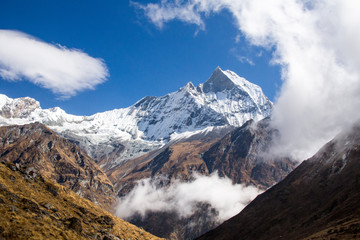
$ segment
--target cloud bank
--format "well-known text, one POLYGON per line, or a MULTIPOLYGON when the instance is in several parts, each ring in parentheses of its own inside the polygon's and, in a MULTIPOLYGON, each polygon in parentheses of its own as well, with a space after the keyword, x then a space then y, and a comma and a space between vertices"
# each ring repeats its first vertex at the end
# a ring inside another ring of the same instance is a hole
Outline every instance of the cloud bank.
POLYGON ((0 75, 3 79, 11 81, 17 81, 25 79, 35 84, 48 89, 64 98, 75 96, 78 92, 89 89, 94 89, 95 86, 105 81, 109 75, 108 70, 102 59, 96 59, 77 49, 69 49, 63 46, 46 43, 24 33, 10 30, 0 30, 0 75))
POLYGON ((174 211, 178 213, 180 217, 187 217, 192 214, 197 203, 201 202, 208 203, 219 212, 218 219, 219 223, 233 216, 239 212, 253 199, 261 192, 257 188, 250 186, 246 187, 239 184, 233 185, 230 179, 226 178, 220 178, 216 173, 209 176, 194 175, 195 180, 190 182, 184 182, 176 181, 169 186, 163 187, 159 187, 158 181, 149 178, 141 180, 133 190, 124 197, 120 199, 116 209, 116 215, 125 219, 130 217, 136 213, 144 217, 147 211, 174 211))
POLYGON ((161 27, 167 22, 176 19, 196 25, 202 30, 205 26, 205 18, 224 10, 232 14, 235 23, 239 30, 246 38, 250 44, 274 51, 272 62, 281 66, 282 70, 283 85, 275 103, 275 109, 273 115, 273 124, 280 130, 282 138, 273 152, 281 154, 289 154, 301 160, 309 157, 327 141, 334 137, 338 132, 352 124, 360 118, 360 56, 360 2, 356 0, 268 0, 190 0, 186 1, 172 0, 162 0, 161 2, 144 5, 135 4, 156 26, 161 27))

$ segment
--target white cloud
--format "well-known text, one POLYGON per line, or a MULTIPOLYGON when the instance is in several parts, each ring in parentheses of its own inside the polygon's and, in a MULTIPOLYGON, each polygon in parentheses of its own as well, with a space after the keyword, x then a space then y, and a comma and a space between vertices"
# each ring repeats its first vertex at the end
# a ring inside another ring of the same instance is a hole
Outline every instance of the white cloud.
POLYGON ((48 89, 64 98, 74 96, 80 91, 88 89, 94 89, 95 86, 105 81, 109 74, 106 66, 102 59, 96 59, 77 49, 69 49, 63 46, 46 43, 31 36, 21 32, 9 30, 0 30, 0 76, 4 79, 11 81, 16 81, 24 79, 40 86, 48 89))
POLYGON ((173 211, 178 212, 179 216, 183 217, 187 217, 191 215, 197 203, 202 202, 208 203, 219 212, 218 221, 221 222, 233 216, 239 212, 253 199, 261 192, 257 188, 250 186, 246 187, 239 184, 234 185, 229 178, 220 178, 216 173, 209 176, 194 175, 195 180, 190 182, 184 182, 176 181, 169 186, 160 188, 158 182, 150 179, 144 179, 138 182, 137 186, 129 193, 125 197, 121 198, 117 206, 116 215, 122 218, 127 218, 137 213, 145 217, 146 211, 173 211))
POLYGON ((189 5, 179 8, 176 7, 179 1, 173 4, 165 0, 164 0, 159 4, 149 4, 144 6, 136 2, 131 2, 136 8, 142 9, 149 18, 157 27, 161 29, 163 27, 164 23, 175 19, 179 19, 185 22, 194 24, 198 25, 202 29, 204 29, 204 24, 199 15, 195 13, 191 5, 189 5))
POLYGON ((173 0, 164 0, 157 4, 139 5, 154 24, 161 26, 168 21, 176 19, 197 25, 204 29, 204 18, 225 9, 231 13, 239 30, 251 44, 268 49, 275 49, 272 63, 282 66, 282 77, 284 81, 279 95, 275 102, 276 107, 273 116, 275 127, 279 128, 282 135, 282 140, 274 151, 281 153, 287 153, 301 159, 311 156, 322 145, 342 129, 352 124, 360 118, 360 57, 360 2, 356 0, 268 0, 191 0, 187 1, 173 0), (172 13, 183 12, 181 16, 172 13))

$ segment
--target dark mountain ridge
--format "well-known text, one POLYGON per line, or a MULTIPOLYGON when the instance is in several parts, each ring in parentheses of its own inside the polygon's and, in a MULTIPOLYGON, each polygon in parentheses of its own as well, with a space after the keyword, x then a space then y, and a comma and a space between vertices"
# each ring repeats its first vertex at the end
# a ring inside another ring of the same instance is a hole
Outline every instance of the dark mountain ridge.
POLYGON ((251 202, 244 210, 218 227, 200 237, 201 240, 210 239, 309 239, 360 239, 360 124, 356 124, 351 130, 339 135, 327 144, 311 158, 300 165, 283 180, 251 202))

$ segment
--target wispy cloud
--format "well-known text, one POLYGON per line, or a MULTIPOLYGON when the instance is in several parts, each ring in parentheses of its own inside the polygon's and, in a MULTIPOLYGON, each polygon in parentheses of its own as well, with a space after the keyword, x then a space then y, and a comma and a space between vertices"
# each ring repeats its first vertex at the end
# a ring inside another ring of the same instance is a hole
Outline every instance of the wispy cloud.
POLYGON ((243 209, 249 202, 257 196, 260 192, 257 188, 250 186, 246 187, 239 184, 234 185, 230 179, 226 178, 220 178, 216 173, 209 176, 205 176, 195 175, 195 180, 190 182, 184 182, 176 181, 169 186, 161 188, 156 179, 142 179, 132 191, 119 201, 116 212, 117 216, 123 218, 127 218, 137 213, 145 217, 146 211, 173 211, 178 213, 180 217, 187 217, 193 213, 198 203, 207 203, 218 211, 217 221, 221 222, 233 216, 243 209))
POLYGON ((317 0, 313 1, 305 0, 190 0, 186 1, 176 0, 163 0, 157 4, 137 5, 155 25, 162 27, 166 22, 176 19, 205 28, 204 18, 219 11, 226 10, 231 13, 239 30, 251 44, 268 49, 274 49, 272 62, 281 66, 284 83, 277 99, 273 116, 274 124, 281 131, 282 140, 275 151, 290 154, 301 159, 308 157, 343 128, 352 124, 360 118, 360 93, 360 2, 356 0, 317 0))
POLYGON ((104 82, 109 75, 107 67, 102 59, 94 58, 77 49, 69 49, 63 46, 51 44, 39 40, 34 37, 18 31, 6 30, 0 30, 0 75, 3 79, 11 81, 27 80, 35 84, 48 89, 64 98, 67 98, 76 95, 78 92, 89 89, 94 89, 96 85, 104 82))
POLYGON ((146 5, 146 6, 136 2, 129 2, 135 7, 144 11, 146 16, 159 28, 163 28, 164 23, 175 19, 179 19, 185 22, 198 25, 202 29, 204 29, 205 25, 202 20, 200 16, 194 10, 192 5, 184 5, 182 8, 176 7, 180 1, 177 1, 173 3, 164 0, 159 4, 153 4, 151 3, 146 5))
POLYGON ((244 56, 238 55, 236 55, 236 58, 240 61, 238 62, 245 63, 246 63, 252 66, 256 65, 255 64, 252 60, 244 56))

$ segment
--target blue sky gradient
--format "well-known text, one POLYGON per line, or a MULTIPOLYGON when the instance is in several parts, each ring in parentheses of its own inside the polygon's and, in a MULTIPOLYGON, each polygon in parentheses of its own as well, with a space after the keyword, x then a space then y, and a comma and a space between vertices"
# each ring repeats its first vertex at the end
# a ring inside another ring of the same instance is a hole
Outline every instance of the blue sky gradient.
MULTIPOLYGON (((13 98, 27 96, 37 99, 43 108, 59 106, 67 112, 78 115, 88 115, 116 108, 128 107, 144 96, 161 96, 174 91, 183 86, 190 81, 196 85, 206 81, 217 66, 234 71, 239 75, 260 86, 268 97, 273 101, 281 85, 280 67, 269 64, 272 57, 272 51, 258 47, 250 46, 239 33, 230 14, 226 11, 207 17, 205 22, 206 26, 205 30, 200 30, 197 26, 177 21, 172 21, 166 24, 163 29, 159 29, 147 20, 143 12, 136 8, 128 1, 110 0, 106 1, 84 0, 72 1, 68 0, 58 1, 39 0, 35 1, 3 0, 0 3, 0 29, 17 30, 33 36, 45 42, 78 49, 93 57, 103 59, 108 68, 110 75, 107 81, 99 85, 93 90, 85 90, 66 100, 62 100, 48 89, 35 85, 27 81, 11 82, 1 79, 0 84, 0 92, 13 98), (241 61, 241 57, 251 59, 253 66, 245 61, 241 61)), ((144 4, 152 1, 138 1, 144 4)))

